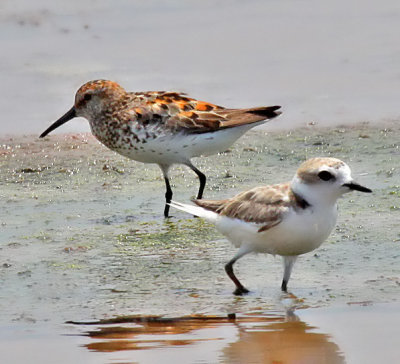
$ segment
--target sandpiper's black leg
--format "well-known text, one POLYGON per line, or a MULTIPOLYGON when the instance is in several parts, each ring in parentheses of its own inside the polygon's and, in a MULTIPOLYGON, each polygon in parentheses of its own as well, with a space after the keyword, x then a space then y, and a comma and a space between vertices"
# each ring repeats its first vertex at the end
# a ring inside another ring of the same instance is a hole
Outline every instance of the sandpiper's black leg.
POLYGON ((171 202, 173 194, 168 177, 164 177, 166 186, 166 191, 165 196, 166 202, 164 212, 164 216, 165 218, 169 217, 169 211, 170 207, 169 203, 171 202))
POLYGON ((186 164, 196 173, 199 179, 200 185, 198 192, 197 199, 202 199, 203 194, 206 183, 206 178, 205 174, 204 174, 192 164, 190 163, 186 164))
POLYGON ((283 279, 281 287, 281 289, 283 292, 287 292, 287 283, 288 283, 287 281, 283 279))

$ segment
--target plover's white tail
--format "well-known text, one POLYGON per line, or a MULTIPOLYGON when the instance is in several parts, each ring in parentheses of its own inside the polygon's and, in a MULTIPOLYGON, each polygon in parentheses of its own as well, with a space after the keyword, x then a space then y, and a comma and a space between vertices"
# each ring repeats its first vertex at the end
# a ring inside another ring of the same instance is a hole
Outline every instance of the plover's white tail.
POLYGON ((187 204, 180 203, 175 201, 171 201, 169 205, 175 208, 188 213, 205 219, 210 222, 215 223, 219 215, 216 213, 212 211, 207 210, 199 206, 187 204))

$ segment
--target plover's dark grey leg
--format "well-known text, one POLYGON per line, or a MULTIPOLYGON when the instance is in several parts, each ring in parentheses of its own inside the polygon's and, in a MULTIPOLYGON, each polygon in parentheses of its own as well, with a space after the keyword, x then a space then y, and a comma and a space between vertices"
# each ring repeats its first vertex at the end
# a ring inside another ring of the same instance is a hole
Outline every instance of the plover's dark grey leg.
POLYGON ((283 257, 284 267, 284 273, 281 289, 283 292, 287 292, 287 285, 289 281, 293 266, 297 258, 297 256, 285 256, 283 257))
POLYGON ((230 279, 235 283, 236 287, 235 291, 233 293, 236 295, 241 295, 245 294, 249 292, 249 290, 244 287, 235 275, 233 271, 233 264, 239 259, 250 252, 250 250, 246 248, 241 247, 241 248, 237 254, 225 265, 225 270, 230 279))

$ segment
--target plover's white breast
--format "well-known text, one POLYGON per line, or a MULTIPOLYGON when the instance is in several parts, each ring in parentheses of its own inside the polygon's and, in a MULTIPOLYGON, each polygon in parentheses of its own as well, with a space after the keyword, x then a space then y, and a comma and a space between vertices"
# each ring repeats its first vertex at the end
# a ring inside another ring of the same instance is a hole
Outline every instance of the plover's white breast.
POLYGON ((237 219, 224 216, 219 216, 216 223, 217 229, 222 233, 237 247, 245 245, 251 250, 255 252, 283 255, 298 255, 306 253, 318 248, 329 235, 336 224, 337 212, 336 204, 333 206, 315 207, 309 207, 305 210, 297 211, 291 208, 285 213, 281 222, 275 226, 265 231, 259 232, 261 225, 259 224, 247 222, 237 219))

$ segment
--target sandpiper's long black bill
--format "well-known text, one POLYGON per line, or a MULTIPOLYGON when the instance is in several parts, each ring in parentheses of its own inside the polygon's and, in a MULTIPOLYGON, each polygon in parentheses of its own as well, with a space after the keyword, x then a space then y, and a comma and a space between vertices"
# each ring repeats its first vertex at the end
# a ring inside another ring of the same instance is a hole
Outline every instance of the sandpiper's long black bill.
POLYGON ((353 182, 350 183, 342 184, 352 190, 356 190, 362 192, 371 193, 372 191, 372 190, 357 183, 353 182))
POLYGON ((65 123, 70 120, 76 117, 76 112, 74 107, 73 106, 70 110, 55 122, 39 136, 42 138, 49 134, 49 133, 65 123))

